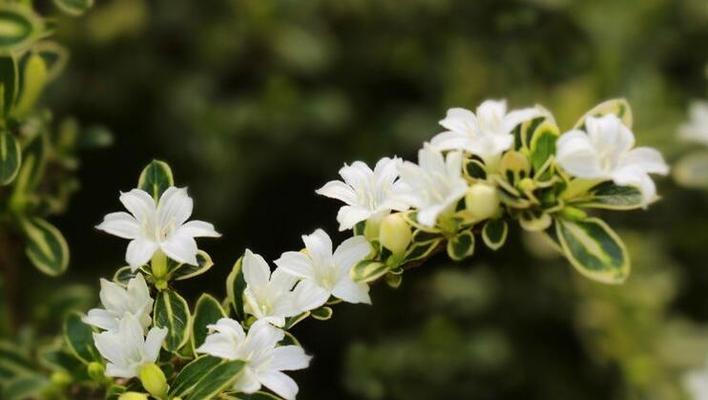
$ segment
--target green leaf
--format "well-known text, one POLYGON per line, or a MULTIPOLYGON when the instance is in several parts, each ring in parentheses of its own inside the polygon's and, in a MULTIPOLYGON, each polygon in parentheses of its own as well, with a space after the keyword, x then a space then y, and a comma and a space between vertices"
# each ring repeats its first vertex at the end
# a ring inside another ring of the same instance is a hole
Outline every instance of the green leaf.
POLYGON ((125 266, 118 269, 114 274, 113 279, 112 277, 113 282, 117 283, 124 286, 140 272, 146 273, 141 268, 133 272, 131 266, 125 266))
POLYGON ((69 15, 74 16, 80 16, 88 10, 93 6, 94 2, 93 0, 54 0, 54 4, 62 11, 69 15))
POLYGON ((35 53, 31 53, 22 61, 21 90, 16 105, 11 114, 18 119, 23 117, 32 109, 39 97, 49 77, 48 69, 46 64, 41 56, 35 53))
POLYGON ((589 116, 598 117, 609 114, 614 114, 621 119, 625 126, 631 129, 633 122, 633 118, 631 108, 626 99, 621 98, 619 99, 614 99, 608 100, 599 104, 586 113, 585 115, 578 120, 573 129, 584 129, 585 119, 589 116))
POLYGON ((505 220, 498 219, 487 221, 482 230, 482 237, 485 244, 491 249, 496 251, 504 245, 508 234, 508 225, 505 220))
POLYGON ((50 381, 44 376, 33 372, 32 374, 19 376, 7 382, 2 388, 2 399, 7 400, 24 400, 41 398, 40 394, 50 385, 50 381))
POLYGON ((168 275, 170 280, 185 280, 202 274, 208 271, 214 264, 209 254, 199 249, 196 256, 198 265, 185 264, 180 264, 173 268, 168 275))
MULTIPOLYGON (((1 90, 0 95, 0 113, 3 115, 8 115, 14 106, 19 90, 19 70, 16 57, 11 55, 0 55, 0 86, 1 90)), ((0 29, 3 23, 0 20, 0 29)), ((0 49, 2 49, 2 45, 0 45, 0 49)))
POLYGON ((273 394, 267 392, 259 391, 251 394, 239 393, 233 393, 233 399, 242 400, 282 400, 281 398, 273 394))
POLYGON ((311 311, 311 315, 314 319, 323 321, 328 320, 332 317, 333 313, 333 311, 331 307, 325 306, 321 307, 311 311))
POLYGON ((284 326, 283 329, 288 330, 290 329, 300 322, 304 320, 311 315, 310 311, 306 311, 293 317, 286 318, 286 321, 284 326))
POLYGON ((644 206, 643 196, 641 192, 638 188, 630 186, 620 186, 616 185, 612 182, 604 182, 590 189, 587 195, 574 199, 571 203, 573 206, 583 208, 596 208, 618 210, 628 210, 640 208, 644 206))
POLYGON ((473 255, 475 246, 475 238, 473 233, 470 229, 459 233, 454 237, 448 240, 447 245, 447 253, 450 258, 455 261, 460 261, 473 255))
POLYGON ((24 148, 22 156, 22 163, 15 184, 13 196, 25 196, 38 187, 44 174, 46 164, 47 152, 49 145, 49 141, 48 136, 44 134, 40 134, 35 138, 24 148))
POLYGON ((5 341, 0 341, 0 384, 13 378, 20 375, 25 375, 31 373, 36 369, 25 354, 21 352, 16 344, 5 341))
POLYGON ((245 316, 243 298, 243 292, 247 286, 242 271, 242 257, 237 260, 227 278, 226 284, 227 296, 230 302, 238 320, 244 320, 245 316))
POLYGON ((7 131, 2 131, 0 134, 0 185, 6 185, 12 182, 15 178, 20 168, 21 162, 21 149, 19 144, 12 134, 7 131))
POLYGON ((175 379, 170 391, 171 398, 179 396, 184 400, 204 400, 211 399, 232 384, 243 367, 244 361, 231 361, 209 356, 202 356, 191 362, 182 369, 175 379))
POLYGON ((140 175, 139 180, 138 187, 150 194, 157 201, 165 190, 171 186, 174 186, 174 181, 172 171, 169 165, 165 162, 157 160, 154 160, 144 168, 140 175))
POLYGON ((579 272, 589 278, 603 283, 614 284, 622 283, 628 277, 630 270, 630 264, 629 255, 619 236, 602 220, 595 218, 589 218, 581 221, 571 221, 563 219, 556 220, 556 232, 563 251, 570 262, 579 272))
POLYGON ((434 251, 435 251, 442 241, 442 239, 438 239, 433 241, 422 243, 413 243, 409 248, 404 259, 405 263, 422 259, 430 255, 434 251))
POLYGON ((40 37, 44 30, 42 19, 27 5, 17 3, 3 2, 0 6, 0 55, 4 56, 23 51, 30 47, 34 41, 40 37))
POLYGON ((541 210, 535 209, 530 210, 525 210, 521 212, 519 218, 519 222, 522 228, 528 231, 534 232, 543 231, 550 227, 552 223, 552 219, 550 215, 541 210))
POLYGON ((365 260, 356 264, 350 271, 350 275, 353 280, 358 283, 367 283, 376 280, 388 272, 389 268, 387 265, 382 262, 370 260, 365 260))
POLYGON ((63 332, 64 338, 72 354, 80 360, 87 364, 94 361, 99 361, 102 359, 94 344, 93 333, 93 329, 82 321, 80 314, 75 312, 68 315, 64 321, 63 332))
POLYGON ((540 171, 549 158, 554 156, 556 152, 556 142, 560 134, 559 128, 554 123, 547 121, 545 121, 536 128, 531 136, 530 149, 530 159, 534 171, 540 171))
POLYGON ((86 366, 76 357, 68 351, 64 349, 61 342, 58 342, 41 347, 38 351, 39 362, 43 367, 54 371, 59 370, 74 374, 86 372, 86 366))
POLYGON ((168 329, 168 333, 164 343, 164 348, 171 352, 177 352, 180 348, 186 344, 189 339, 190 323, 190 312, 187 302, 179 294, 172 290, 167 289, 158 293, 155 303, 154 310, 154 324, 159 327, 164 327, 168 329))
POLYGON ((51 276, 58 276, 65 272, 68 266, 69 260, 69 251, 68 246, 63 236, 59 230, 45 220, 38 218, 22 219, 21 225, 27 241, 25 250, 28 257, 35 267, 44 273, 51 276))
POLYGON ((466 159, 464 162, 464 167, 463 171, 468 178, 475 179, 484 180, 487 176, 486 169, 483 162, 479 160, 473 159, 466 159))
POLYGON ((69 53, 67 49, 58 43, 50 40, 44 40, 33 45, 32 51, 42 57, 47 68, 47 81, 51 81, 57 78, 62 73, 68 62, 69 57, 69 53))
POLYGON ((196 304, 192 321, 192 333, 191 338, 192 348, 195 349, 202 345, 208 333, 207 325, 216 323, 221 318, 226 317, 226 313, 221 306, 221 304, 212 296, 206 293, 201 295, 196 304))

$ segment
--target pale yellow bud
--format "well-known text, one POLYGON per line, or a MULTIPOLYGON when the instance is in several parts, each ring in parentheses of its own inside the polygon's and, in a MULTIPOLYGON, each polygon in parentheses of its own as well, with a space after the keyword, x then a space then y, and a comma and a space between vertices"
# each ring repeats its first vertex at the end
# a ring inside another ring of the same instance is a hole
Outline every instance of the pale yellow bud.
POLYGON ((469 214, 477 220, 482 220, 490 218, 496 215, 499 209, 500 199, 496 188, 486 183, 476 183, 469 188, 465 196, 465 206, 469 214))
POLYGON ((144 388, 153 396, 159 399, 165 398, 167 394, 168 388, 167 382, 163 371, 154 363, 149 363, 142 366, 139 372, 139 377, 144 388))
POLYGON ((143 393, 133 392, 125 392, 119 396, 118 400, 148 400, 148 396, 147 395, 143 393))
POLYGON ((379 228, 379 241, 381 245, 389 250, 395 255, 399 255, 403 253, 411 242, 412 236, 412 231, 410 226, 400 213, 396 213, 386 216, 382 221, 379 228))

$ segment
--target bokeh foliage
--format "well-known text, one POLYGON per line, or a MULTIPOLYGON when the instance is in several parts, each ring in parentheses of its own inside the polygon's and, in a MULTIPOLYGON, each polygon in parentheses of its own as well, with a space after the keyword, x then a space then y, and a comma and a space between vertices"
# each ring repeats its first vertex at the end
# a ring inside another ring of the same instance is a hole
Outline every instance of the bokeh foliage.
MULTIPOLYGON (((215 223, 225 238, 208 250, 216 264, 209 279, 198 279, 184 287, 219 292, 234 257, 247 246, 271 258, 296 245, 300 234, 322 225, 334 231, 335 205, 312 194, 346 161, 361 159, 369 162, 387 154, 413 155, 419 144, 440 130, 436 123, 450 106, 473 107, 484 98, 508 98, 513 106, 541 103, 553 110, 562 129, 568 129, 578 115, 605 98, 624 96, 633 105, 637 140, 662 149, 671 161, 686 151, 674 134, 691 98, 706 97, 704 70, 708 57, 708 8, 704 0, 335 0, 292 1, 288 0, 112 0, 103 2, 82 18, 59 23, 58 38, 72 50, 72 61, 65 75, 50 88, 48 102, 58 115, 76 114, 82 121, 100 121, 117 134, 112 151, 87 154, 80 175, 83 187, 64 218, 57 220, 72 249, 72 269, 62 282, 90 281, 118 267, 103 260, 120 260, 123 245, 90 229, 115 203, 115 191, 131 189, 137 170, 154 156, 168 160, 199 201, 200 215, 215 223)), ((634 398, 681 399, 680 377, 684 370, 700 365, 706 352, 707 289, 708 193, 677 188, 667 179, 659 184, 664 200, 649 211, 606 215, 630 237, 635 270, 625 286, 607 287, 580 280, 565 262, 548 257, 535 239, 511 234, 508 253, 479 252, 472 262, 448 265, 441 259, 407 275, 400 291, 376 288, 373 309, 342 307, 330 323, 297 327, 304 348, 317 355, 310 370, 297 376, 304 398, 530 398, 549 399, 634 398)), ((24 294, 26 307, 47 302, 42 290, 57 283, 41 280, 24 294)), ((23 279, 36 279, 36 271, 22 271, 23 279)))

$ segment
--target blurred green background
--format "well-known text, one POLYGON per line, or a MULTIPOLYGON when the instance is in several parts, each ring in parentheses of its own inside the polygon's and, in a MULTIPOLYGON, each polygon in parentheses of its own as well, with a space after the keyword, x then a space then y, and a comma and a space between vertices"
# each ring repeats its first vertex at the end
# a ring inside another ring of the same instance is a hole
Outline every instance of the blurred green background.
MULTIPOLYGON (((152 0, 103 0, 83 18, 61 21, 57 38, 70 48, 72 57, 67 73, 50 88, 46 102, 59 116, 74 115, 84 122, 105 124, 116 134, 114 146, 82 155, 81 188, 66 214, 54 220, 67 236, 73 254, 69 274, 55 281, 29 268, 24 271, 26 315, 44 315, 47 293, 59 284, 86 283, 92 286, 122 265, 126 243, 93 230, 104 214, 119 209, 118 191, 134 187, 140 169, 154 157, 171 162, 179 185, 188 185, 195 202, 195 217, 213 222, 224 235, 221 240, 200 242, 218 264, 211 272, 179 287, 193 296, 204 290, 222 297, 229 268, 246 246, 270 259, 300 247, 300 235, 321 227, 335 233, 337 202, 315 196, 314 190, 333 177, 343 163, 359 159, 370 162, 392 153, 413 160, 419 146, 441 130, 436 123, 452 105, 473 108, 485 98, 507 98, 514 108, 539 103, 551 109, 565 130, 592 105, 611 97, 626 96, 634 108, 637 142, 660 148, 671 162, 691 148, 675 139, 689 100, 706 97, 706 64, 708 60, 708 2, 704 0, 152 0)), ((603 215, 624 235, 633 256, 633 274, 625 286, 608 287, 584 280, 564 261, 516 228, 503 252, 495 253, 480 247, 473 261, 452 265, 441 257, 406 275, 401 289, 373 288, 374 307, 339 305, 328 323, 310 321, 294 331, 314 360, 310 369, 293 374, 300 385, 302 399, 683 399, 682 374, 703 364, 708 351, 708 192, 678 188, 668 177, 658 183, 664 199, 649 210, 603 215)))

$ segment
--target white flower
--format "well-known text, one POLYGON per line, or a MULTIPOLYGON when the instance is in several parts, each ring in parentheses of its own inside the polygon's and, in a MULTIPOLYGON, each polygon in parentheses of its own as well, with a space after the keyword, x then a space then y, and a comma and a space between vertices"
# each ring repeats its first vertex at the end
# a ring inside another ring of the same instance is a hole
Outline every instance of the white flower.
POLYGON ((116 212, 106 215, 103 222, 97 228, 113 235, 127 239, 131 239, 126 252, 126 262, 135 270, 149 261, 157 250, 161 250, 169 257, 177 262, 197 265, 196 255, 198 250, 194 237, 219 237, 212 224, 206 222, 195 220, 187 222, 192 213, 193 205, 193 200, 189 197, 185 188, 170 187, 161 196, 158 203, 145 191, 138 189, 134 189, 127 193, 121 193, 120 201, 130 213, 122 212, 116 212))
POLYGON ((528 108, 507 112, 507 106, 505 101, 486 100, 477 108, 476 114, 469 110, 462 108, 453 108, 448 110, 446 117, 438 123, 448 130, 437 135, 431 140, 431 144, 438 150, 457 150, 466 151, 478 156, 487 161, 492 160, 511 147, 514 141, 512 130, 520 123, 545 114, 540 108, 528 108))
POLYGON ((286 317, 291 317, 320 306, 320 299, 311 282, 304 282, 296 283, 299 279, 279 268, 271 273, 270 269, 266 261, 259 255, 253 253, 247 249, 242 262, 243 274, 247 286, 243 293, 245 304, 245 311, 259 319, 264 319, 273 324, 280 327, 284 325, 286 317))
POLYGON ((243 393, 254 393, 264 386, 287 400, 295 399, 298 391, 298 386, 294 380, 282 372, 306 368, 309 364, 311 357, 306 355, 304 351, 300 346, 291 345, 275 347, 284 337, 283 331, 271 325, 266 320, 260 320, 254 323, 246 335, 241 326, 237 321, 227 318, 222 318, 217 323, 208 326, 210 333, 203 344, 195 351, 230 360, 241 360, 246 363, 238 376, 233 389, 243 393))
POLYGON ((401 183, 405 201, 418 209, 417 219, 421 224, 432 227, 436 224, 438 216, 444 211, 452 206, 464 196, 468 186, 462 175, 462 152, 450 152, 444 157, 442 153, 436 150, 429 144, 425 144, 418 154, 419 163, 415 164, 407 161, 402 164, 400 168, 401 183))
POLYGON ((127 313, 120 321, 116 330, 107 331, 100 333, 94 333, 93 336, 96 347, 100 353, 108 362, 106 369, 106 376, 121 378, 132 378, 138 376, 141 367, 148 363, 153 363, 157 360, 162 343, 168 332, 167 328, 160 328, 154 327, 150 329, 146 337, 144 337, 143 328, 140 322, 132 315, 127 313))
POLYGON ((313 285, 310 287, 312 304, 323 305, 331 295, 350 303, 371 303, 368 284, 354 282, 350 276, 350 271, 356 264, 364 259, 372 250, 370 243, 362 236, 356 236, 348 239, 341 243, 334 252, 332 242, 328 234, 321 229, 317 229, 313 234, 301 236, 307 249, 303 252, 284 252, 275 263, 282 270, 313 285))
POLYGON ((683 384, 691 399, 694 400, 708 400, 708 363, 705 367, 690 371, 684 375, 683 384))
POLYGON ((344 181, 330 181, 315 192, 321 195, 340 200, 347 204, 339 210, 337 217, 341 230, 351 229, 357 223, 368 219, 373 216, 382 216, 392 210, 401 211, 408 209, 409 205, 399 199, 397 195, 398 187, 398 166, 402 163, 399 158, 383 158, 376 163, 373 171, 363 162, 357 161, 340 169, 339 173, 344 181))
POLYGON ((698 142, 708 146, 708 101, 697 101, 692 103, 689 110, 689 121, 683 124, 679 128, 679 134, 683 139, 698 142))
POLYGON ((150 296, 149 289, 142 275, 139 272, 134 278, 129 281, 126 288, 124 288, 117 284, 104 279, 100 280, 101 286, 100 297, 101 303, 104 308, 96 308, 89 310, 87 315, 82 320, 86 323, 105 330, 114 330, 118 329, 119 323, 126 313, 130 314, 138 320, 144 330, 148 328, 151 323, 151 319, 150 315, 152 310, 153 300, 150 296))
POLYGON ((623 125, 621 120, 612 113, 598 118, 589 116, 585 121, 586 132, 578 130, 573 130, 562 135, 557 142, 557 151, 556 156, 559 164, 573 176, 584 179, 590 179, 611 180, 618 185, 637 187, 642 193, 646 205, 656 199, 656 187, 648 173, 667 174, 669 169, 662 156, 657 150, 647 147, 633 148, 635 143, 634 135, 630 129, 623 125))

